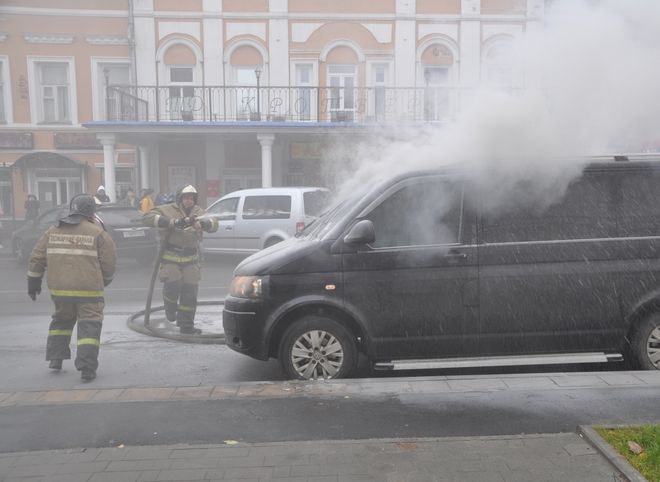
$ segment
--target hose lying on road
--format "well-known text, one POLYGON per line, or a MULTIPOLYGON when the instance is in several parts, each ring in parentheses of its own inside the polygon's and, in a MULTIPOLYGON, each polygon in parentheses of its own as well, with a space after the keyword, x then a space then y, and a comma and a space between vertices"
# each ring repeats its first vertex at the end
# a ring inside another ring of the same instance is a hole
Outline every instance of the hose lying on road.
MULTIPOLYGON (((189 343, 206 344, 225 344, 225 337, 224 333, 206 333, 190 335, 173 332, 169 332, 165 330, 160 330, 150 324, 146 324, 147 317, 146 316, 146 309, 130 315, 127 320, 127 324, 129 328, 139 333, 151 336, 189 343), (136 322, 136 319, 145 315, 145 322, 141 324, 136 322)), ((224 300, 218 300, 216 301, 202 301, 198 302, 198 306, 220 306, 224 305, 224 300)), ((158 306, 152 309, 149 302, 149 311, 157 311, 164 310, 164 306, 158 306)))

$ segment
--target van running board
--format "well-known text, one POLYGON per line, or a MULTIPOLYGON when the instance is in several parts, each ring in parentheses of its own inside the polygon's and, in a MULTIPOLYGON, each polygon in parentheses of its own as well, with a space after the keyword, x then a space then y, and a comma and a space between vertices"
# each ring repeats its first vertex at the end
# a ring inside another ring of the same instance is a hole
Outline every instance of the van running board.
POLYGON ((500 367, 509 366, 542 365, 618 362, 623 361, 623 356, 619 353, 607 354, 603 352, 594 353, 576 353, 541 355, 505 356, 436 359, 414 360, 396 360, 388 362, 379 362, 374 364, 375 370, 412 370, 481 367, 500 367))

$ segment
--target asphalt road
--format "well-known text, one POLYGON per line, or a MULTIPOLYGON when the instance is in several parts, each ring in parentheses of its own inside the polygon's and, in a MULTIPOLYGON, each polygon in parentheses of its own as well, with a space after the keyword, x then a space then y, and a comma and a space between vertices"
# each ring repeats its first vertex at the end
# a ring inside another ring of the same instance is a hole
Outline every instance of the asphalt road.
MULTIPOLYGON (((33 314, 51 315, 52 305, 46 288, 34 303, 27 297, 26 266, 20 266, 10 257, 0 257, 0 307, 0 324, 7 316, 33 314)), ((106 290, 106 314, 123 313, 135 307, 135 311, 143 309, 153 268, 143 266, 132 260, 120 260, 113 282, 106 290)), ((199 299, 217 299, 224 298, 228 291, 234 268, 242 258, 234 256, 214 256, 205 258, 202 270, 202 280, 200 284, 199 299)), ((157 282, 154 298, 155 302, 160 299, 161 284, 157 282)))

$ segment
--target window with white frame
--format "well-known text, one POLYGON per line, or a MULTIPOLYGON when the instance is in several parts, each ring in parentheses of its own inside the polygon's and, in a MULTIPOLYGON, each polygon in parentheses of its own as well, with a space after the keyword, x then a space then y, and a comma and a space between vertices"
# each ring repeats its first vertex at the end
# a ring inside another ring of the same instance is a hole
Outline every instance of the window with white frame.
POLYGON ((170 119, 188 119, 188 116, 192 116, 193 111, 195 110, 194 88, 193 84, 194 80, 193 66, 169 66, 169 87, 170 119))
POLYGON ((355 106, 356 69, 356 65, 328 65, 328 83, 330 87, 330 106, 331 120, 336 121, 352 121, 354 117, 355 106))
POLYGON ((5 71, 4 64, 2 60, 0 60, 0 122, 6 122, 7 118, 5 111, 5 104, 4 97, 5 93, 4 78, 5 71))
POLYGON ((112 93, 106 96, 106 79, 109 86, 125 86, 130 84, 130 64, 119 62, 98 62, 96 65, 97 84, 96 95, 96 100, 97 112, 100 119, 108 119, 107 110, 110 109, 111 118, 122 118, 122 112, 121 97, 112 93))
POLYGON ((310 120, 312 115, 312 92, 313 88, 312 84, 313 70, 313 64, 295 64, 295 80, 298 87, 296 97, 293 101, 293 109, 299 120, 310 120))
POLYGON ((386 109, 386 90, 388 74, 388 64, 383 63, 373 64, 373 74, 374 96, 373 104, 375 119, 379 120, 384 118, 386 109))
POLYGON ((47 123, 67 123, 71 122, 70 104, 70 78, 69 63, 65 62, 37 62, 35 66, 37 79, 40 111, 40 122, 47 123))
MULTIPOLYGON (((261 111, 257 105, 257 81, 256 70, 262 68, 255 66, 233 66, 235 81, 235 87, 232 93, 232 101, 235 105, 234 109, 238 120, 245 120, 261 111)), ((264 74, 261 71, 260 75, 264 74)))

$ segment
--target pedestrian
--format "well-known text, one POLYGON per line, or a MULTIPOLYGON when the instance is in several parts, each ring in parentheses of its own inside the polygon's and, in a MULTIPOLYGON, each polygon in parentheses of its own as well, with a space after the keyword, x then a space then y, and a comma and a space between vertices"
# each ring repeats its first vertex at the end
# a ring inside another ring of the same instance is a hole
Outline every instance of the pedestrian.
POLYGON ((123 205, 134 208, 138 208, 138 201, 136 197, 135 191, 131 188, 129 188, 126 192, 126 194, 122 202, 124 204, 123 205))
POLYGON ((182 334, 198 334, 202 331, 194 327, 194 319, 196 310, 198 286, 201 277, 199 261, 199 246, 202 236, 202 231, 215 232, 218 228, 217 218, 197 219, 206 212, 197 205, 198 197, 197 191, 191 184, 178 191, 175 203, 157 206, 142 217, 145 225, 160 228, 161 242, 164 246, 160 262, 159 279, 164 283, 163 295, 166 318, 171 322, 176 322, 182 334))
POLYGON ((111 283, 116 267, 116 249, 111 236, 101 227, 95 223, 96 201, 92 195, 83 194, 73 197, 70 206, 70 214, 60 219, 58 225, 50 227, 40 238, 31 254, 28 273, 28 295, 33 301, 41 292, 42 278, 47 269, 47 283, 55 308, 49 328, 46 350, 46 360, 50 362, 49 368, 60 371, 63 360, 72 358, 69 346, 74 326, 77 321, 77 346, 75 366, 81 373, 82 380, 87 383, 96 377, 104 304, 104 287, 111 283))
POLYGON ((40 203, 35 194, 29 194, 26 201, 24 205, 25 209, 25 217, 26 221, 36 219, 39 215, 40 203))
POLYGON ((141 192, 141 196, 139 208, 144 214, 148 213, 155 206, 152 198, 153 189, 148 188, 144 188, 141 192))
POLYGON ((103 185, 102 185, 100 186, 99 186, 95 195, 96 199, 100 202, 110 202, 110 198, 109 197, 106 193, 105 189, 103 185))

